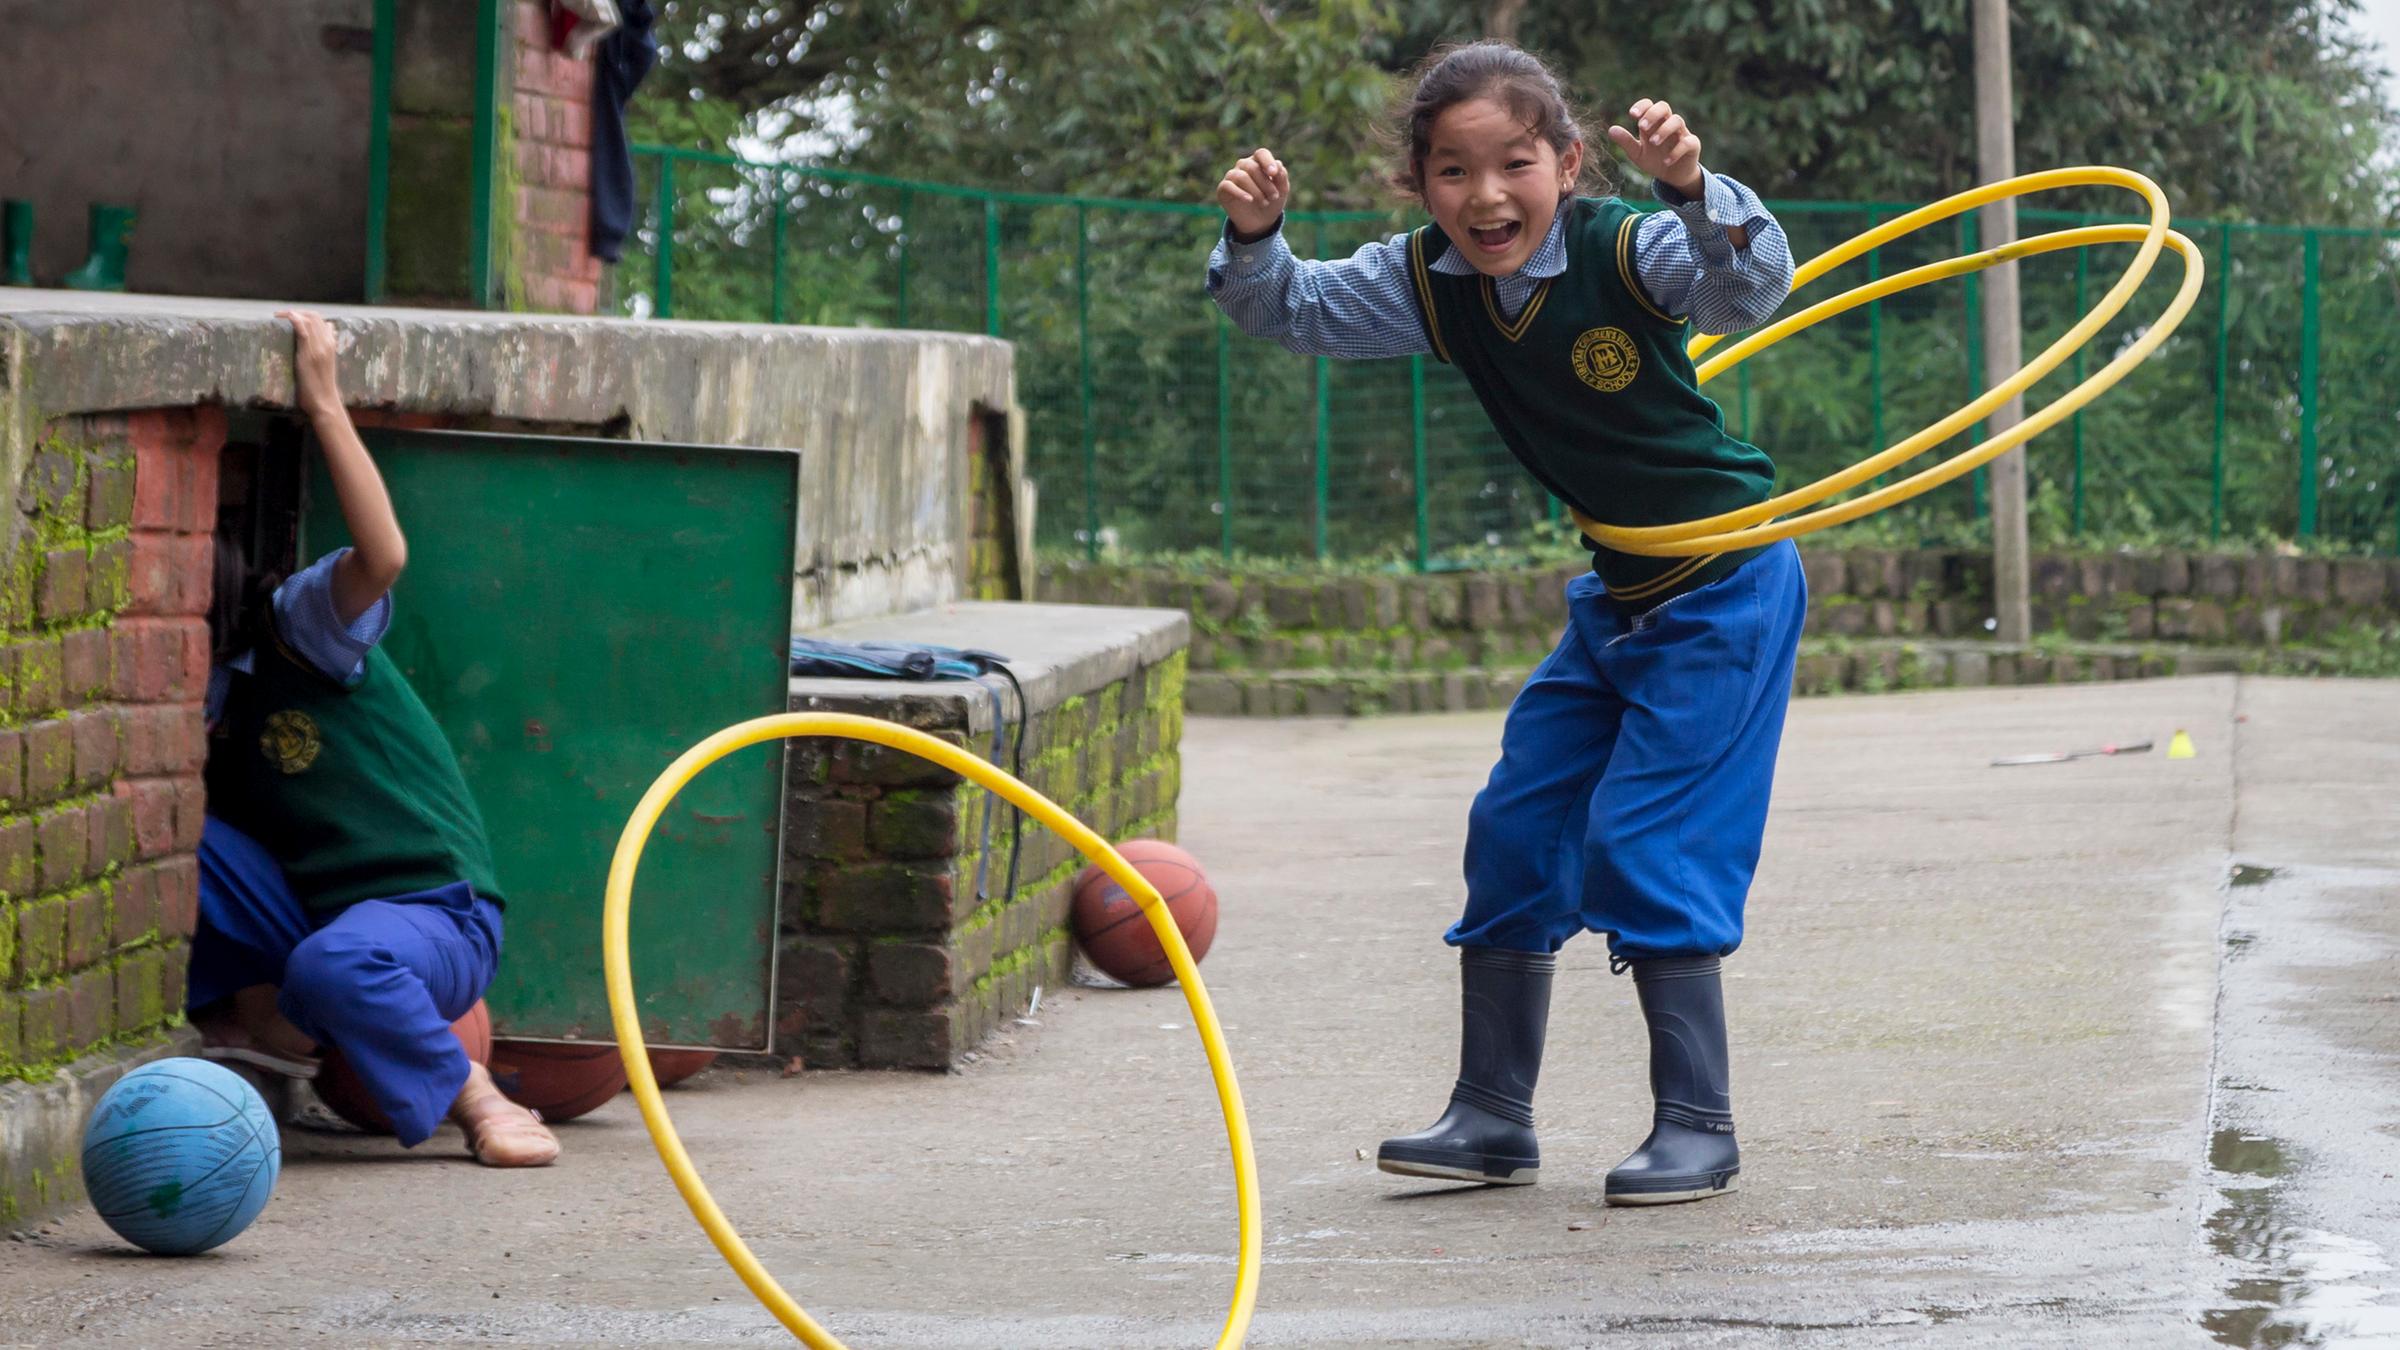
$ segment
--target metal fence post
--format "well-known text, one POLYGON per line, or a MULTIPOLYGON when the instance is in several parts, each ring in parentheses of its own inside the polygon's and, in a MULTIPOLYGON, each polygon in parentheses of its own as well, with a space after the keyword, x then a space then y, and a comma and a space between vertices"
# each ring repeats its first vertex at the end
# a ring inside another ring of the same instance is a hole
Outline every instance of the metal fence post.
MULTIPOLYGON (((1329 496, 1330 388, 1330 360, 1320 355, 1316 360, 1316 395, 1314 487, 1315 516, 1314 533, 1314 554, 1320 561, 1328 555, 1329 539, 1328 518, 1329 496)), ((1322 259, 1325 252, 1323 220, 1318 220, 1313 231, 1313 256, 1322 259)))
POLYGON ((1328 518, 1329 492, 1330 386, 1330 360, 1323 356, 1315 358, 1316 373, 1314 479, 1314 555, 1321 560, 1327 556, 1329 543, 1328 518))
POLYGON ((985 298, 985 331, 988 336, 1001 336, 1001 288, 1000 284, 1001 238, 999 204, 997 198, 986 196, 984 203, 985 234, 984 247, 985 298))
POLYGON ((783 324, 785 203, 782 171, 776 170, 770 173, 771 249, 770 282, 770 322, 783 324))
POLYGON ((897 263, 896 304, 896 326, 904 329, 909 327, 909 291, 911 235, 910 230, 910 209, 914 196, 910 189, 902 188, 900 195, 899 220, 899 253, 897 263))
MULTIPOLYGON (((2086 506, 2085 458, 2083 415, 2079 409, 2071 418, 2070 435, 2072 454, 2072 487, 2071 532, 2080 538, 2084 530, 2086 506)), ((2086 312, 2085 298, 2088 279, 2088 248, 2078 247, 2076 251, 2073 296, 2073 312, 2079 316, 2086 312)), ((2086 343, 2075 351, 2072 364, 2072 378, 2078 387, 2084 379, 2086 343)))
POLYGON ((366 258, 363 297, 370 304, 381 303, 386 293, 388 269, 388 220, 389 204, 391 107, 397 42, 396 0, 374 0, 372 12, 373 38, 371 65, 368 189, 366 222, 366 258))
POLYGON ((1410 357, 1410 389, 1412 456, 1412 488, 1416 544, 1415 569, 1421 573, 1429 569, 1430 551, 1427 468, 1427 446, 1423 354, 1413 352, 1410 357))
POLYGON ((2300 383, 2300 469, 2297 538, 2313 538, 2318 529, 2318 389, 2321 243, 2319 233, 2312 228, 2304 233, 2303 262, 2303 302, 2300 383))
MULTIPOLYGON (((1080 203, 1077 208, 1076 275, 1080 434, 1083 473, 1086 559, 1096 559, 1099 554, 1096 469, 1096 440, 1093 422, 1093 384, 1089 324, 1088 211, 1080 203)), ((996 221, 991 204, 987 202, 987 222, 996 221)), ((987 248, 991 229, 987 223, 987 248)))
POLYGON ((671 150, 661 153, 656 193, 656 208, 659 224, 654 260, 653 313, 658 318, 672 318, 675 185, 674 180, 675 153, 671 150))
MULTIPOLYGON (((1886 447, 1885 430, 1885 397, 1881 303, 1880 298, 1868 305, 1868 318, 1870 349, 1870 370, 1871 444, 1879 451, 1886 447)), ((1867 278, 1870 283, 1880 278, 1880 246, 1867 253, 1867 278)), ((1868 214, 1868 229, 1873 231, 1881 222, 1881 211, 1870 210, 1868 214)))
POLYGON ((498 102, 502 85, 499 68, 503 44, 503 10, 496 0, 478 0, 475 21, 476 58, 471 153, 470 288, 473 307, 483 309, 493 308, 501 276, 493 254, 495 243, 495 213, 502 208, 514 213, 514 201, 501 205, 495 199, 500 113, 498 102))
POLYGON ((1217 403, 1220 523, 1220 553, 1228 563, 1232 559, 1234 510, 1231 428, 1230 325, 1221 308, 1216 314, 1217 362, 1217 403))
POLYGON ((2230 253, 2231 223, 2224 223, 2219 226, 2218 257, 2214 280, 2217 288, 2211 483, 2211 541, 2220 538, 2225 526, 2225 463, 2227 420, 2227 385, 2229 366, 2228 298, 2230 290, 2230 253))

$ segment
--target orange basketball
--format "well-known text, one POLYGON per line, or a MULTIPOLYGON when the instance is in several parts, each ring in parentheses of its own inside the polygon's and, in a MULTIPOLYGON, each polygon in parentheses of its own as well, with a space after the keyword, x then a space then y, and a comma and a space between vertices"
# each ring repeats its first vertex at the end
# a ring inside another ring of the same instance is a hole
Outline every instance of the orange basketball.
MULTIPOLYGON (((1159 986, 1173 980, 1173 971, 1160 940, 1138 903, 1097 865, 1089 865, 1075 879, 1071 918, 1080 945, 1093 964, 1116 980, 1135 987, 1159 986)), ((1212 943, 1218 920, 1218 898, 1197 861, 1178 847, 1152 838, 1119 844, 1118 852, 1158 891, 1196 963, 1205 957, 1212 943)))
POLYGON ((598 1108, 627 1086, 627 1076, 619 1049, 613 1042, 561 1043, 500 1040, 493 1047, 490 1067, 495 1083, 508 1098, 540 1113, 546 1122, 568 1121, 598 1108))
MULTIPOLYGON (((318 1096, 339 1117, 370 1133, 391 1134, 390 1120, 372 1100, 360 1078, 337 1049, 327 1049, 319 1074, 312 1082, 318 1096)), ((480 1000, 451 1026, 470 1059, 478 1063, 488 1063, 492 1048, 491 1023, 486 1005, 480 1000)))
POLYGON ((653 1048, 646 1052, 655 1080, 660 1088, 670 1087, 695 1075, 708 1067, 717 1057, 717 1052, 703 1050, 659 1049, 653 1048))

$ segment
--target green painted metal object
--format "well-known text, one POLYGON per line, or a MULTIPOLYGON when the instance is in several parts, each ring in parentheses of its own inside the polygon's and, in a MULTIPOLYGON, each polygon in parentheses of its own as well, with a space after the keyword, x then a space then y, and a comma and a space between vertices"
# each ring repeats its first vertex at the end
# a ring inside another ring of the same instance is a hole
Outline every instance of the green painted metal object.
POLYGON ((0 285, 28 287, 33 284, 31 254, 35 217, 33 204, 28 200, 8 199, 0 202, 0 285))
MULTIPOLYGON (((495 254, 495 213, 504 205, 495 201, 500 151, 500 63, 503 46, 503 9, 498 0, 476 0, 476 64, 472 132, 472 169, 470 219, 470 280, 472 305, 490 309, 501 303, 497 291, 500 269, 495 254)), ((505 206, 513 211, 513 201, 505 206)))
POLYGON ((2311 231, 2304 236, 2301 347, 2299 357, 2299 462, 2297 538, 2311 539, 2318 530, 2320 466, 2318 462, 2320 333, 2321 325, 2321 242, 2319 233, 2311 231))
POLYGON ((676 199, 674 158, 661 160, 656 181, 655 211, 658 222, 654 260, 652 312, 656 318, 673 318, 673 272, 675 245, 674 206, 676 199))
POLYGON ((89 254, 83 265, 63 278, 60 285, 68 290, 125 291, 130 238, 137 218, 135 208, 94 203, 89 209, 89 254))
MULTIPOLYGON (((412 564, 398 586, 387 648, 449 737, 484 815, 509 900, 504 958, 486 999, 499 1035, 528 1038, 608 1038, 611 1019, 601 976, 600 910, 607 867, 627 816, 658 773, 691 745, 728 724, 785 709, 799 461, 797 453, 477 433, 370 431, 366 434, 410 539, 412 564)), ((645 1033, 654 1044, 764 1050, 770 1024, 784 764, 779 742, 714 766, 677 799, 644 855, 631 937, 645 1033)), ((303 519, 304 559, 348 540, 320 461, 312 473, 303 519)))
POLYGON ((1220 310, 1215 317, 1217 394, 1219 543, 1221 556, 1229 563, 1233 557, 1234 481, 1232 454, 1232 390, 1230 374, 1231 325, 1220 310))

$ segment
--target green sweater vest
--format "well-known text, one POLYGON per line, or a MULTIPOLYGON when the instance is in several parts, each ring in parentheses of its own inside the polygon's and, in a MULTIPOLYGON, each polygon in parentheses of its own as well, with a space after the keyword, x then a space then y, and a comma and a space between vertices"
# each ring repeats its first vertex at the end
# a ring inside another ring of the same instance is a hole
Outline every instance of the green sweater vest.
MULTIPOLYGON (((1679 523, 1755 504, 1770 495, 1774 470, 1766 453, 1726 433, 1719 408, 1700 392, 1684 343, 1686 324, 1655 309, 1633 274, 1632 241, 1639 214, 1619 199, 1575 199, 1566 210, 1566 271, 1539 284, 1513 320, 1501 314, 1491 278, 1445 274, 1430 267, 1452 244, 1436 225, 1411 235, 1409 264, 1433 353, 1464 373, 1508 448, 1550 493, 1585 516, 1611 525, 1644 526, 1679 523)), ((1615 599, 1652 605, 1728 573, 1759 549, 1691 558, 1657 558, 1622 553, 1593 543, 1594 567, 1615 599)))
POLYGON ((221 721, 222 742, 212 748, 206 774, 210 811, 257 840, 280 862, 297 895, 312 910, 334 911, 364 900, 415 893, 467 881, 479 897, 504 904, 482 819, 446 738, 402 674, 379 647, 370 651, 360 683, 346 688, 271 639, 255 650, 253 674, 236 676, 221 721))

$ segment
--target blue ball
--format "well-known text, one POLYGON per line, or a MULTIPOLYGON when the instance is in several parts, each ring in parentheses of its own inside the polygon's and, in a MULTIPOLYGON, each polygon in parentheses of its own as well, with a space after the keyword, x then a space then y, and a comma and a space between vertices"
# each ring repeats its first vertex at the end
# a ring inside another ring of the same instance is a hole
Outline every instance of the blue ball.
POLYGON ((101 1097, 85 1130, 81 1167, 88 1195, 97 1212, 119 1236, 151 1253, 193 1255, 232 1240, 256 1218, 270 1197, 281 1167, 278 1126, 256 1088, 233 1071, 199 1058, 172 1058, 143 1065, 126 1074, 101 1097))

